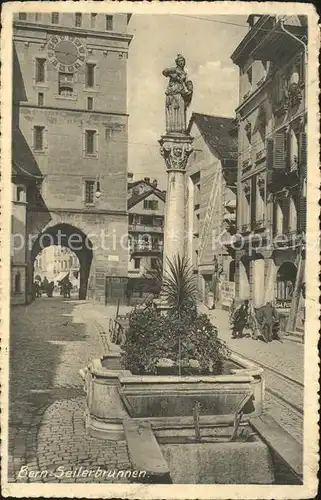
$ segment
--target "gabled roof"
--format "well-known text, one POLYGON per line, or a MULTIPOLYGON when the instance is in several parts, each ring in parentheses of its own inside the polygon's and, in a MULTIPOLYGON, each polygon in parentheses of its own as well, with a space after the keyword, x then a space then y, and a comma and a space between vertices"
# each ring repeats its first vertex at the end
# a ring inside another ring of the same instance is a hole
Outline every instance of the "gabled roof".
POLYGON ((128 200, 128 209, 132 208, 134 206, 141 201, 145 199, 152 194, 156 195, 161 201, 165 202, 166 197, 165 193, 156 188, 152 188, 147 191, 147 190, 142 193, 138 194, 133 194, 128 200))
POLYGON ((20 176, 25 178, 29 178, 35 181, 35 182, 43 179, 43 176, 31 150, 30 149, 20 129, 13 129, 12 134, 12 176, 20 176))
POLYGON ((220 117, 216 116, 197 113, 192 113, 188 128, 188 132, 189 134, 193 123, 195 123, 211 152, 221 160, 229 160, 237 158, 237 140, 231 133, 235 127, 233 118, 220 117))

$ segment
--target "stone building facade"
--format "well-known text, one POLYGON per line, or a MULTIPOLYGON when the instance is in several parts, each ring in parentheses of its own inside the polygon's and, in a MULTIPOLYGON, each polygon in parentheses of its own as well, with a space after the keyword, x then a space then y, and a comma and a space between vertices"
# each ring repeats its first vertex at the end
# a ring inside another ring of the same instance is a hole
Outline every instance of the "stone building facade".
POLYGON ((191 136, 195 138, 193 144, 194 150, 189 159, 186 171, 186 200, 185 207, 186 213, 185 222, 186 226, 187 254, 195 272, 198 276, 199 298, 209 306, 215 291, 216 300, 221 302, 226 299, 219 289, 229 290, 229 294, 232 298, 234 291, 234 274, 235 264, 233 250, 225 246, 225 242, 235 231, 237 151, 237 143, 233 119, 197 113, 192 113, 188 130, 191 136))
POLYGON ((250 298, 257 308, 271 300, 284 317, 284 328, 292 302, 294 292, 297 288, 304 258, 302 241, 305 233, 306 217, 307 142, 306 135, 307 112, 306 107, 306 56, 305 45, 307 33, 306 17, 302 16, 253 16, 248 17, 249 31, 231 56, 234 63, 240 67, 240 101, 236 112, 238 127, 237 231, 241 237, 236 254, 236 295, 238 299, 250 298))
POLYGON ((27 191, 30 179, 17 167, 13 164, 12 169, 12 178, 11 183, 12 189, 11 234, 11 256, 10 260, 11 268, 11 277, 10 292, 11 302, 13 305, 26 303, 27 294, 27 273, 26 250, 27 230, 26 226, 27 222, 27 191))
POLYGON ((37 184, 27 190, 27 231, 34 244, 28 245, 27 252, 29 294, 32 281, 34 259, 41 249, 40 238, 45 246, 52 243, 70 247, 72 236, 78 241, 77 253, 80 263, 80 296, 85 299, 89 282, 92 296, 103 296, 106 276, 127 276, 128 256, 126 245, 121 244, 123 235, 127 233, 127 73, 128 48, 132 37, 126 32, 130 16, 126 14, 109 15, 90 13, 27 13, 14 14, 13 128, 13 161, 26 171, 31 172, 37 184), (59 231, 66 235, 58 242, 59 231))

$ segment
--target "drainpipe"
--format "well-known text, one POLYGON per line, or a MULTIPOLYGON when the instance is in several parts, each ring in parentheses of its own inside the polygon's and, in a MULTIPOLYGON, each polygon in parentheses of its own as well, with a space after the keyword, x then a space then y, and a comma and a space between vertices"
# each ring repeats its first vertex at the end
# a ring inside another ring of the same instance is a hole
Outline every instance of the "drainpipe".
POLYGON ((307 75, 306 68, 307 70, 307 61, 308 51, 307 46, 301 39, 294 35, 290 32, 284 27, 284 22, 282 21, 280 21, 280 26, 282 31, 293 39, 300 43, 303 46, 304 50, 304 61, 305 71, 305 75, 307 75))

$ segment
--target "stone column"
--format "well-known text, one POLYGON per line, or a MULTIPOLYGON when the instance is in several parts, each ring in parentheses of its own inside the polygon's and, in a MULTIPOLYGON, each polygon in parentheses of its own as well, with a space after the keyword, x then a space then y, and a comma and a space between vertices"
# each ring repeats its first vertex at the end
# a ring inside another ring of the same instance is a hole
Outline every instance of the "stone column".
POLYGON ((186 134, 173 133, 162 136, 159 142, 161 147, 161 154, 164 158, 168 176, 167 181, 166 206, 164 236, 164 271, 167 267, 168 260, 173 261, 175 255, 184 255, 185 242, 184 233, 185 229, 184 225, 185 215, 185 174, 187 162, 189 156, 193 150, 192 145, 193 138, 186 134))

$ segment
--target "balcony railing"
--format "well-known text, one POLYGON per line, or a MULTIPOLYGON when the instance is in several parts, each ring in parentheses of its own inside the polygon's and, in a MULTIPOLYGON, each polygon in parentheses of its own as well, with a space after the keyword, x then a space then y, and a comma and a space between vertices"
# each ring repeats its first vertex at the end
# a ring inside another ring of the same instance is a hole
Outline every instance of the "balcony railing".
POLYGON ((256 162, 259 162, 265 159, 266 157, 266 149, 264 148, 256 152, 256 162))
POLYGON ((148 233, 153 232, 162 233, 164 230, 164 226, 162 225, 148 224, 137 223, 133 223, 128 225, 128 229, 129 231, 138 232, 143 232, 148 233))
POLYGON ((147 243, 139 242, 137 243, 133 243, 130 248, 130 252, 132 253, 137 252, 152 252, 161 253, 163 250, 163 243, 147 243))

